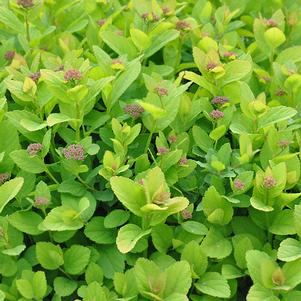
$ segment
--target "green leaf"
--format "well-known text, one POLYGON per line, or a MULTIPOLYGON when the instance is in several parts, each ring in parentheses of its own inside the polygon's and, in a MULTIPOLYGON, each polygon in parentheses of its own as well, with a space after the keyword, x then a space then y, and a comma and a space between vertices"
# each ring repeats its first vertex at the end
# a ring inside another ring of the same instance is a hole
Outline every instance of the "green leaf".
POLYGON ((106 228, 115 228, 120 226, 127 222, 130 216, 130 213, 127 211, 119 209, 117 209, 112 211, 105 217, 104 222, 105 229, 106 228))
POLYGON ((292 238, 287 238, 281 242, 278 251, 277 256, 280 260, 288 262, 293 261, 297 259, 301 258, 301 243, 298 241, 292 238))
POLYGON ((48 242, 38 242, 36 245, 36 254, 38 262, 40 263, 42 267, 48 270, 55 270, 59 268, 64 263, 63 254, 62 250, 61 250, 60 246, 57 246, 52 243, 48 242))
POLYGON ((235 60, 225 65, 225 75, 221 78, 222 84, 223 86, 232 82, 237 82, 235 81, 243 80, 246 76, 250 74, 252 70, 252 66, 250 62, 245 60, 235 60))
POLYGON ((24 245, 18 245, 18 246, 8 249, 2 250, 2 253, 10 256, 17 256, 21 254, 26 248, 26 246, 24 245))
POLYGON ((223 298, 229 298, 230 296, 231 290, 230 292, 230 287, 225 277, 220 274, 216 272, 207 272, 202 276, 200 280, 199 280, 194 284, 197 290, 205 294, 216 297, 223 298))
POLYGON ((135 28, 131 28, 130 31, 131 38, 136 47, 141 51, 146 49, 151 45, 151 41, 147 34, 140 30, 135 28))
POLYGON ((147 58, 151 56, 158 51, 163 47, 170 42, 174 40, 179 36, 179 32, 177 30, 171 29, 172 30, 167 30, 157 35, 153 38, 152 37, 151 46, 145 51, 144 56, 146 58, 147 58))
POLYGON ((110 244, 115 242, 116 234, 116 230, 114 229, 109 229, 105 228, 104 224, 105 218, 101 217, 93 217, 88 223, 85 228, 84 232, 87 237, 91 240, 99 244, 110 244))
POLYGON ((103 271, 99 265, 93 262, 91 262, 88 266, 85 273, 85 279, 87 283, 88 284, 89 284, 95 281, 101 284, 103 283, 103 279, 104 275, 103 276, 103 271))
POLYGON ((226 257, 231 254, 232 250, 232 246, 229 240, 226 239, 221 232, 217 228, 211 227, 208 233, 204 239, 201 244, 201 248, 202 250, 208 257, 213 258, 221 259, 226 257))
POLYGON ((95 282, 91 283, 90 283, 86 289, 84 296, 83 301, 106 301, 108 300, 104 291, 104 290, 99 283, 95 282))
POLYGON ((141 238, 151 233, 151 229, 150 229, 143 231, 141 228, 134 224, 128 224, 120 228, 120 229, 117 236, 116 242, 118 250, 122 253, 126 253, 130 252, 141 238))
POLYGON ((51 113, 47 118, 47 125, 51 127, 57 124, 63 123, 65 122, 74 121, 74 119, 73 119, 68 116, 61 113, 51 113))
POLYGON ((113 191, 121 203, 128 209, 138 216, 142 216, 143 213, 141 212, 140 208, 146 204, 145 196, 144 191, 141 185, 138 184, 127 178, 121 177, 114 177, 110 179, 110 183, 113 191))
POLYGON ((198 147, 200 147, 203 151, 208 152, 209 148, 213 148, 213 142, 211 138, 208 135, 202 128, 197 126, 193 126, 192 131, 193 136, 194 140, 198 147))
POLYGON ((44 232, 38 229, 39 224, 41 224, 43 220, 41 216, 38 214, 34 212, 30 211, 18 211, 20 212, 16 212, 9 216, 9 223, 17 229, 22 232, 32 235, 38 235, 44 232))
POLYGON ((38 174, 39 173, 43 173, 45 170, 45 165, 42 159, 41 158, 37 156, 31 157, 26 150, 16 150, 11 153, 10 156, 15 163, 16 164, 17 164, 19 168, 27 172, 32 173, 38 174))
POLYGON ((191 279, 191 273, 189 264, 185 261, 180 261, 173 264, 166 269, 166 285, 164 291, 164 296, 167 297, 173 294, 181 294, 186 295, 190 289, 192 280, 191 279))
POLYGON ((300 259, 284 264, 283 269, 284 277, 285 281, 285 285, 290 287, 291 289, 295 287, 301 283, 301 259, 300 259))
POLYGON ((17 177, 7 182, 0 186, 0 213, 2 212, 4 208, 8 203, 11 200, 16 196, 22 187, 24 182, 24 179, 20 177, 17 177))
POLYGON ((192 273, 193 274, 195 273, 198 277, 204 274, 207 268, 208 264, 207 256, 204 254, 199 244, 195 241, 191 241, 191 242, 185 245, 183 250, 181 254, 181 260, 185 260, 190 264, 192 273))
POLYGON ((201 223, 194 221, 187 221, 181 224, 181 225, 185 231, 186 231, 192 234, 199 235, 206 235, 208 232, 208 230, 206 226, 201 223))
POLYGON ((264 301, 262 300, 269 301, 279 301, 281 300, 274 295, 272 290, 264 288, 264 287, 257 283, 251 287, 248 293, 247 297, 247 301, 264 301))
POLYGON ((20 33, 22 33, 21 34, 25 32, 25 27, 23 23, 19 20, 13 12, 4 6, 1 6, 0 9, 0 22, 4 24, 9 28, 15 32, 20 33))
POLYGON ((292 108, 283 106, 276 106, 278 107, 273 107, 268 110, 264 115, 259 118, 258 123, 258 128, 261 129, 281 121, 286 120, 293 117, 293 116, 297 114, 296 110, 292 108))
POLYGON ((32 282, 33 292, 36 299, 43 299, 45 296, 47 292, 47 282, 45 274, 45 272, 41 271, 37 271, 39 272, 35 272, 33 278, 32 282))
POLYGON ((173 236, 173 231, 171 227, 165 224, 160 224, 153 227, 152 226, 151 238, 152 236, 152 241, 155 247, 158 251, 165 254, 170 246, 171 248, 173 236))
POLYGON ((24 279, 20 279, 16 280, 16 285, 18 290, 21 295, 27 299, 33 299, 34 295, 33 289, 31 284, 28 280, 24 279))
POLYGON ((65 277, 56 277, 54 280, 53 284, 55 293, 59 296, 62 297, 70 296, 76 289, 77 287, 77 282, 73 280, 71 280, 65 277))
POLYGON ((88 265, 90 257, 91 252, 89 248, 78 245, 73 245, 66 251, 65 252, 63 257, 64 263, 64 270, 69 274, 73 275, 77 275, 82 274, 86 266, 88 265))

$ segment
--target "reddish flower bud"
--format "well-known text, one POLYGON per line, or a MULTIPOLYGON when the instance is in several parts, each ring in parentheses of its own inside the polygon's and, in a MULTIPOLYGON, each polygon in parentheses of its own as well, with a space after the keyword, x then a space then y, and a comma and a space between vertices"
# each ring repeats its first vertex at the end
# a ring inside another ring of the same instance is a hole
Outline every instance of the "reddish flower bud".
POLYGON ((276 27, 278 25, 277 21, 276 21, 272 19, 267 19, 265 22, 267 26, 274 27, 276 27))
POLYGON ((212 118, 216 120, 220 119, 224 117, 224 113, 222 111, 218 110, 213 110, 210 114, 211 118, 212 118))
POLYGON ((71 145, 63 149, 62 154, 63 152, 64 157, 68 160, 72 160, 83 161, 85 157, 85 152, 83 146, 79 144, 71 144, 71 145))
POLYGON ((182 157, 179 161, 179 165, 184 166, 188 164, 188 159, 186 157, 182 157))
POLYGON ((36 71, 38 72, 32 73, 29 77, 35 82, 37 82, 41 76, 41 75, 40 71, 36 71))
POLYGON ((288 140, 284 139, 278 141, 278 146, 282 148, 286 148, 290 143, 288 140))
POLYGON ((24 8, 32 8, 30 7, 34 6, 33 0, 18 0, 18 1, 17 3, 24 8))
POLYGON ((136 103, 131 103, 133 104, 128 104, 124 107, 124 111, 125 113, 130 115, 133 119, 139 118, 144 111, 143 107, 136 103))
POLYGON ((169 7, 164 7, 163 6, 162 11, 164 15, 168 15, 171 11, 169 7))
POLYGON ((236 179, 236 181, 235 179, 233 183, 235 188, 235 189, 239 190, 243 190, 245 187, 245 183, 238 179, 236 179))
POLYGON ((223 53, 224 57, 228 58, 234 56, 235 58, 236 54, 236 53, 232 51, 227 51, 229 52, 225 52, 224 55, 223 53))
POLYGON ((162 97, 163 96, 168 96, 168 89, 163 87, 159 87, 159 86, 155 88, 155 92, 156 92, 158 96, 162 97))
POLYGON ((265 178, 264 176, 263 185, 264 187, 268 189, 270 189, 276 186, 277 184, 277 183, 276 179, 272 176, 266 176, 265 178))
POLYGON ((175 135, 171 135, 168 137, 168 141, 171 143, 176 143, 177 141, 177 136, 175 135))
POLYGON ((153 22, 156 22, 160 20, 160 17, 153 12, 152 13, 152 18, 153 22))
POLYGON ((4 59, 7 61, 12 61, 16 53, 14 52, 16 51, 7 51, 4 55, 4 59))
POLYGON ((0 173, 0 185, 7 181, 10 177, 10 174, 8 173, 0 173))
POLYGON ((181 211, 181 214, 184 220, 191 219, 192 217, 192 213, 186 209, 185 209, 181 211))
POLYGON ((157 149, 157 153, 158 155, 162 155, 168 153, 169 151, 169 149, 165 147, 158 147, 157 149))
POLYGON ((283 89, 279 89, 275 94, 277 96, 282 97, 280 96, 285 96, 287 94, 283 89))
POLYGON ((215 62, 209 62, 206 67, 207 70, 209 71, 213 69, 219 65, 215 62))
POLYGON ((222 105, 229 102, 229 101, 228 97, 224 96, 218 96, 214 97, 211 101, 212 104, 218 104, 222 105))
POLYGON ((149 14, 150 13, 146 12, 142 14, 141 17, 145 22, 148 18, 149 14))
POLYGON ((187 21, 183 20, 178 20, 176 23, 176 29, 179 30, 190 30, 191 28, 191 26, 187 21))
POLYGON ((45 206, 49 204, 49 200, 47 198, 40 196, 36 197, 35 200, 34 205, 37 206, 45 206))
POLYGON ((38 154, 38 153, 43 147, 43 145, 39 143, 32 143, 28 145, 27 150, 27 151, 30 156, 34 156, 38 154))
POLYGON ((70 81, 77 81, 81 79, 82 75, 80 71, 75 69, 71 69, 67 71, 66 71, 64 75, 64 77, 65 81, 69 82, 70 81))
POLYGON ((99 19, 97 22, 97 24, 101 27, 102 26, 106 23, 106 19, 99 19))

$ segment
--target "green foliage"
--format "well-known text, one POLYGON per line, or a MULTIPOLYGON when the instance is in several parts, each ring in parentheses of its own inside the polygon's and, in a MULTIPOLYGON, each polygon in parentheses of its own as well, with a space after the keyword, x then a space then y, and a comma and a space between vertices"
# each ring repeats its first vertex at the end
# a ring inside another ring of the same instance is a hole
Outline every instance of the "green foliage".
POLYGON ((117 301, 214 301, 218 300, 277 301, 301 301, 301 170, 300 165, 301 125, 301 7, 299 1, 203 0, 190 1, 170 0, 60 0, 1 0, 0 12, 0 301, 50 300, 117 301))

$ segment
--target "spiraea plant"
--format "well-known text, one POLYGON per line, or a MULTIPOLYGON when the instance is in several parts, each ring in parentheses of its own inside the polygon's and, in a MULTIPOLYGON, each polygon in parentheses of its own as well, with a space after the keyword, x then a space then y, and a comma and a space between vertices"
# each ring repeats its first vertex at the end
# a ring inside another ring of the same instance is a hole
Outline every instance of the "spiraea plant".
POLYGON ((50 300, 55 301, 214 301, 218 300, 277 301, 301 301, 301 189, 300 168, 301 127, 301 8, 300 1, 284 0, 253 1, 249 0, 97 0, 2 0, 0 7, 0 301, 50 300))

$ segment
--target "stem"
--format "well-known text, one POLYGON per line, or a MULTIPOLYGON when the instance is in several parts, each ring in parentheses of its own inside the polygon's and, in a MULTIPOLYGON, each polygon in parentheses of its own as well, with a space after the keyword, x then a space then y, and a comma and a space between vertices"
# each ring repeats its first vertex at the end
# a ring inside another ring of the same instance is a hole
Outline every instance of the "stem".
POLYGON ((59 182, 53 175, 47 167, 46 167, 45 171, 46 173, 56 184, 61 184, 59 182))
POLYGON ((77 178, 86 188, 92 191, 97 191, 95 188, 89 185, 78 175, 77 178))
POLYGON ((30 35, 29 28, 28 17, 28 13, 26 10, 25 19, 26 34, 27 38, 29 44, 30 42, 30 35))
POLYGON ((73 280, 73 278, 60 267, 59 268, 59 269, 65 276, 71 280, 73 280))
POLYGON ((149 135, 147 142, 145 146, 144 153, 146 153, 150 145, 153 134, 153 130, 152 130, 149 135))

